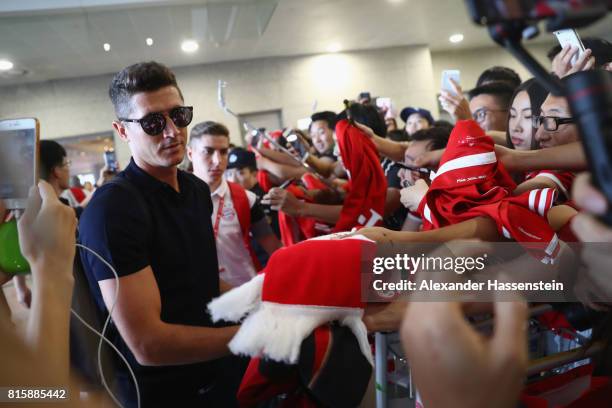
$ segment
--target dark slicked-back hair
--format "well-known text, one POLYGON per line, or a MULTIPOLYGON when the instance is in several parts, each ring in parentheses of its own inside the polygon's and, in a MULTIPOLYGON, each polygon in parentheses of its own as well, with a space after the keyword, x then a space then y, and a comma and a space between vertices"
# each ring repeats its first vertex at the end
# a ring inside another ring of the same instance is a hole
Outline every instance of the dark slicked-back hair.
POLYGON ((130 101, 132 96, 138 93, 145 92, 153 92, 168 86, 174 86, 178 91, 182 100, 183 96, 177 83, 175 75, 169 68, 164 65, 154 61, 139 63, 126 67, 115 75, 112 80, 109 89, 109 96, 113 104, 117 117, 125 117, 129 116, 131 110, 130 101))
POLYGON ((229 140, 229 132, 228 128, 224 125, 220 123, 212 121, 206 121, 197 124, 191 129, 190 136, 190 144, 195 140, 200 140, 204 135, 215 136, 226 136, 229 140))

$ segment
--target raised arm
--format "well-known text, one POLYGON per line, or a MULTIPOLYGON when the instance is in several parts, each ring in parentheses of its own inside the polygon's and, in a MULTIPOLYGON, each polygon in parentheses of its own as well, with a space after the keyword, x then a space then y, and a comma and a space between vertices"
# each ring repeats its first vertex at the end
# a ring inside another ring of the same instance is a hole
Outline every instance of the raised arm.
POLYGON ((519 172, 524 171, 553 169, 558 170, 578 171, 587 169, 587 160, 580 142, 575 142, 567 144, 539 150, 521 151, 514 150, 500 145, 495 145, 495 150, 499 160, 501 160, 509 171, 514 171, 519 172))
POLYGON ((387 139, 381 137, 375 134, 372 129, 366 126, 359 123, 355 123, 357 127, 361 130, 372 140, 378 151, 381 155, 385 156, 394 161, 399 162, 403 162, 406 149, 407 149, 408 145, 407 143, 397 142, 387 139))
POLYGON ((27 329, 26 340, 34 354, 45 361, 44 365, 54 374, 54 380, 58 384, 67 384, 69 380, 69 329, 71 296, 74 282, 72 267, 75 251, 75 241, 76 219, 74 211, 60 203, 52 187, 47 183, 41 181, 38 187, 31 192, 26 210, 18 223, 20 247, 31 268, 33 281, 33 296, 27 329))

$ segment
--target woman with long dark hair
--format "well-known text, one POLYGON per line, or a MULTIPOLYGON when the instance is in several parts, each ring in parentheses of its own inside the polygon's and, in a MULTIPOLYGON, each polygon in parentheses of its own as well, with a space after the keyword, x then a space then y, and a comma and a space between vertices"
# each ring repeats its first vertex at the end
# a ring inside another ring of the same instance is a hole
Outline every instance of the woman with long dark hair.
POLYGON ((512 98, 511 108, 508 118, 507 134, 506 138, 508 147, 518 150, 533 150, 539 148, 538 144, 535 138, 535 130, 532 125, 532 117, 539 115, 541 106, 546 98, 548 93, 542 85, 541 85, 533 78, 522 83, 516 90, 512 98))

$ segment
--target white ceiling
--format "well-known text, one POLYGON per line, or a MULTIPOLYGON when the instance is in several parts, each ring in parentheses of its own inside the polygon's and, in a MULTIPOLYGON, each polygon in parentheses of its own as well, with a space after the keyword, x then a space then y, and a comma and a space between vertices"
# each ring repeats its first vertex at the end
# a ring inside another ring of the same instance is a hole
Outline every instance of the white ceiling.
MULTIPOLYGON (((113 72, 138 61, 155 59, 174 67, 223 61, 310 54, 326 52, 330 44, 338 43, 344 51, 421 44, 427 44, 434 51, 493 45, 484 28, 472 25, 462 0, 191 0, 1 0, 0 5, 0 59, 7 58, 15 63, 14 74, 27 70, 26 76, 5 74, 0 76, 0 86, 34 81, 95 75, 113 72), (187 38, 197 38, 201 47, 195 54, 186 54, 180 50, 180 42, 187 38), (450 44, 447 37, 458 32, 464 34, 465 40, 460 44, 450 44), (111 43, 111 52, 103 52, 103 43, 111 43), (148 36, 155 40, 151 48, 144 43, 148 36)), ((605 19, 581 33, 612 39, 612 14, 605 19)), ((550 41, 550 37, 542 36, 541 41, 550 41)))

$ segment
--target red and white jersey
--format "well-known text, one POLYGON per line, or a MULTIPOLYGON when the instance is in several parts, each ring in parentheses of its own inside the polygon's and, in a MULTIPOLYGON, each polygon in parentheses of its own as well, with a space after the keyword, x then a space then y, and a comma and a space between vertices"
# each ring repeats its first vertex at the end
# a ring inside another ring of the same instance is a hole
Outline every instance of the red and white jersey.
POLYGON ((432 184, 419 206, 419 211, 423 218, 423 230, 429 230, 455 224, 480 216, 487 216, 496 222, 499 234, 522 243, 528 251, 546 263, 551 263, 559 250, 558 239, 545 218, 556 197, 556 192, 553 188, 537 189, 515 196, 511 194, 516 185, 502 164, 496 158, 493 140, 485 134, 475 121, 459 121, 452 132, 438 171, 432 179, 432 184))
POLYGON ((352 125, 346 120, 341 120, 336 125, 335 132, 340 153, 344 166, 349 176, 349 185, 340 216, 332 232, 348 231, 356 227, 366 227, 382 225, 386 200, 387 186, 387 181, 380 165, 378 152, 373 142, 358 128, 352 125))
POLYGON ((552 170, 541 170, 527 173, 525 179, 526 181, 538 177, 544 177, 552 180, 555 184, 559 193, 563 195, 565 200, 570 199, 571 190, 575 177, 574 173, 566 171, 552 170))

